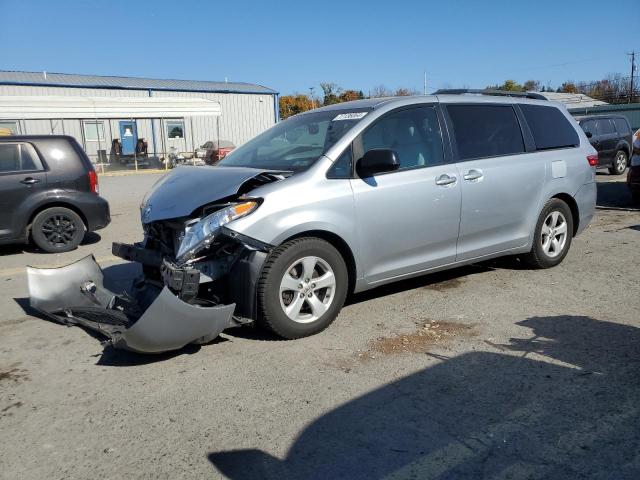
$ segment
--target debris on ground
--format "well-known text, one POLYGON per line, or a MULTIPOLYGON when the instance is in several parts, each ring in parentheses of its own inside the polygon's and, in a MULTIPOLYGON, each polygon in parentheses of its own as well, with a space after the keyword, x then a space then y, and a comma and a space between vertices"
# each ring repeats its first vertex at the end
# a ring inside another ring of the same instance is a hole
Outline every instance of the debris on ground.
POLYGON ((409 334, 402 334, 391 337, 380 337, 369 342, 368 347, 368 352, 360 352, 359 357, 375 358, 374 354, 379 353, 385 355, 409 352, 410 353, 423 353, 427 351, 428 347, 441 344, 455 337, 463 335, 470 336, 472 332, 472 326, 448 321, 438 321, 432 320, 425 323, 414 332, 409 334))

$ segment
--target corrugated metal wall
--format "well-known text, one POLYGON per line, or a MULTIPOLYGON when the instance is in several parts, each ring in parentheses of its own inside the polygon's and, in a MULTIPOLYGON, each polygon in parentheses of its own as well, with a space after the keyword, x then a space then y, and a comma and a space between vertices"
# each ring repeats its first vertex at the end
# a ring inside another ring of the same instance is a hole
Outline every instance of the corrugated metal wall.
POLYGON ((569 109, 570 113, 575 116, 605 114, 620 114, 626 116, 634 130, 640 129, 640 103, 634 103, 632 104, 609 105, 586 108, 579 108, 569 109))
MULTIPOLYGON (((252 94, 152 91, 150 96, 175 97, 198 97, 220 102, 222 114, 218 119, 210 117, 184 118, 185 139, 168 139, 166 133, 166 121, 154 120, 137 120, 138 137, 147 140, 150 154, 163 151, 163 141, 162 134, 164 134, 164 151, 174 146, 180 151, 192 151, 207 141, 218 139, 216 121, 219 121, 220 138, 240 145, 271 126, 275 123, 274 96, 267 94, 252 94), (154 150, 152 128, 155 128, 156 146, 154 150)), ((132 90, 24 86, 0 85, 0 95, 40 95, 122 97, 148 97, 150 92, 144 90, 132 90)), ((22 134, 67 134, 73 136, 83 145, 82 121, 77 120, 65 120, 64 125, 58 120, 27 120, 20 121, 22 134)), ((112 120, 104 123, 105 142, 100 142, 100 148, 109 151, 112 139, 120 137, 119 120, 112 120)), ((96 159, 99 142, 95 141, 85 141, 87 154, 96 159)))

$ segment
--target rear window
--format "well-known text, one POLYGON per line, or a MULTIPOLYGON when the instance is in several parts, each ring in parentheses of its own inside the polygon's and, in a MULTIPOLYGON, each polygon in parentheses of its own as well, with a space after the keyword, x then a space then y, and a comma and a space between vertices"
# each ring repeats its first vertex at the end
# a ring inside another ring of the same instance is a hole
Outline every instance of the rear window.
POLYGON ((515 154, 524 152, 524 144, 521 130, 513 107, 508 105, 457 105, 451 104, 446 107, 453 126, 458 154, 460 160, 515 154))
POLYGON ((631 131, 627 121, 624 119, 620 118, 617 118, 613 119, 617 132, 622 135, 627 135, 631 134, 631 131))
POLYGON ((561 111, 557 108, 549 106, 529 105, 523 103, 520 107, 530 128, 534 141, 537 150, 544 150, 579 146, 579 137, 573 126, 561 111))

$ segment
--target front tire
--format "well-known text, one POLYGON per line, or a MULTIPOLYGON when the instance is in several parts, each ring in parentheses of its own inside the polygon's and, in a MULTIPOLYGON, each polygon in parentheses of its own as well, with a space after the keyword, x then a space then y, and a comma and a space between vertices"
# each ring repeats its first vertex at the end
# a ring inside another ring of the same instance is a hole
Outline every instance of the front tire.
POLYGON ((621 150, 618 150, 615 155, 612 167, 609 168, 609 173, 613 175, 622 175, 627 168, 628 164, 628 157, 625 151, 621 150))
POLYGON ((533 245, 530 253, 523 258, 531 267, 540 269, 553 267, 561 263, 567 254, 571 244, 573 233, 573 220, 571 211, 568 205, 560 199, 552 198, 546 203, 539 216, 536 226, 533 245))
POLYGON ((74 250, 80 243, 84 237, 85 231, 85 227, 84 223, 78 214, 68 208, 60 207, 48 208, 37 214, 32 223, 31 232, 31 236, 35 244, 44 251, 50 253, 59 253, 74 250))
POLYGON ((348 274, 345 262, 338 250, 325 240, 313 237, 305 237, 288 241, 273 251, 266 261, 258 283, 259 318, 257 323, 279 336, 288 339, 295 339, 315 334, 327 328, 336 318, 346 298, 348 287, 348 274))

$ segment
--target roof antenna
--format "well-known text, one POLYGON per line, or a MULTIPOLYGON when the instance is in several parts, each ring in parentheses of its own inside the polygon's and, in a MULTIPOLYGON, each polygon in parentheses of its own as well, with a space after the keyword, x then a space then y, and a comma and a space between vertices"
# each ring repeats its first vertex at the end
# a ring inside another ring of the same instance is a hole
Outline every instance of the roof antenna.
POLYGON ((43 76, 46 81, 47 78, 47 72, 45 71, 43 71, 43 76))

